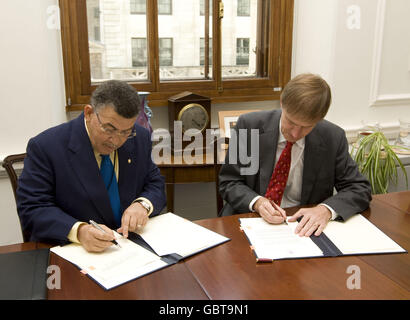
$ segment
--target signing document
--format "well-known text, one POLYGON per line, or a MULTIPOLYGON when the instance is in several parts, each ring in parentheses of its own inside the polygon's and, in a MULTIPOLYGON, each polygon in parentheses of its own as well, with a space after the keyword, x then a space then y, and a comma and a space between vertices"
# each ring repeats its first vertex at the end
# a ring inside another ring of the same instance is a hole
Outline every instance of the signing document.
POLYGON ((150 221, 139 234, 151 247, 159 256, 162 256, 170 254, 177 254, 184 258, 229 240, 229 239, 215 232, 193 223, 186 219, 171 213, 161 215, 150 218, 150 221))
POLYGON ((87 251, 79 244, 74 243, 64 246, 59 246, 49 249, 56 254, 78 266, 84 274, 88 275, 107 290, 151 272, 167 266, 168 264, 160 259, 161 258, 140 246, 114 232, 116 236, 116 241, 120 244, 121 248, 117 246, 113 245, 102 252, 98 253, 92 253, 87 251))
POLYGON ((298 222, 289 222, 277 225, 267 223, 261 218, 240 218, 241 228, 246 235, 256 256, 258 262, 270 261, 280 259, 351 255, 387 253, 404 253, 406 251, 359 213, 344 222, 334 221, 330 221, 320 236, 302 237, 294 233, 298 222))
POLYGON ((107 290, 152 272, 176 263, 182 259, 230 240, 230 239, 171 213, 166 213, 150 219, 139 235, 147 245, 151 248, 153 252, 134 242, 114 232, 119 246, 114 245, 99 253, 91 253, 87 251, 79 244, 74 243, 67 245, 54 247, 49 250, 76 265, 86 274, 107 290))

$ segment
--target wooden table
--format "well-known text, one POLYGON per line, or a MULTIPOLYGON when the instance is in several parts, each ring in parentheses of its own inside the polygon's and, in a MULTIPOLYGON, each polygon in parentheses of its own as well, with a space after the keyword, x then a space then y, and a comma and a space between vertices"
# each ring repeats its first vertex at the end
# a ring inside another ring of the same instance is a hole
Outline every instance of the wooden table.
POLYGON ((409 214, 410 214, 410 196, 409 191, 404 191, 400 192, 397 192, 373 196, 374 200, 379 201, 385 202, 385 203, 398 209, 409 214))
MULTIPOLYGON (((160 270, 107 291, 102 288, 93 280, 80 272, 76 266, 51 252, 49 264, 58 266, 61 271, 61 289, 48 290, 48 299, 52 300, 56 299, 61 300, 83 300, 81 299, 94 300, 98 299, 107 300, 128 300, 133 299, 144 300, 148 299, 157 300, 184 300, 191 299, 198 300, 209 299, 206 295, 186 266, 183 262, 171 266, 160 270)), ((18 251, 31 250, 50 247, 50 245, 39 243, 28 242, 28 243, 0 247, 0 253, 18 251)))
MULTIPOLYGON (((410 258, 408 254, 395 254, 360 256, 350 256, 330 258, 320 258, 285 260, 279 260, 272 263, 257 263, 254 255, 245 236, 239 229, 239 217, 255 217, 257 214, 242 214, 234 216, 196 221, 201 225, 231 238, 230 242, 187 259, 185 263, 211 299, 348 299, 410 299, 410 258), (346 272, 349 266, 359 266, 361 274, 361 290, 352 290, 347 287, 347 280, 350 275, 346 272)), ((410 250, 410 216, 393 207, 378 201, 373 201, 369 209, 363 212, 364 216, 386 233, 390 237, 407 250, 410 250)), ((294 208, 287 210, 288 215, 292 214, 297 210, 294 208)))
MULTIPOLYGON (((61 269, 61 290, 49 290, 48 299, 168 299, 172 300, 231 299, 239 300, 246 299, 354 299, 410 299, 410 254, 393 254, 350 256, 331 258, 317 258, 273 261, 273 263, 257 263, 245 236, 239 229, 239 218, 257 216, 254 214, 243 214, 234 216, 202 220, 195 222, 232 239, 228 242, 193 256, 177 264, 160 270, 111 290, 106 291, 89 278, 81 273, 77 267, 52 253, 50 257, 50 264, 58 265, 61 269), (347 282, 350 275, 346 272, 349 266, 356 266, 360 268, 361 289, 348 289, 347 282)), ((408 251, 410 247, 410 215, 399 208, 409 198, 410 192, 404 192, 391 197, 375 196, 369 208, 362 214, 400 245, 408 251)), ((40 248, 47 245, 36 243, 26 243, 0 247, 0 253, 40 248)), ((298 208, 287 209, 288 216, 293 214, 298 208)))

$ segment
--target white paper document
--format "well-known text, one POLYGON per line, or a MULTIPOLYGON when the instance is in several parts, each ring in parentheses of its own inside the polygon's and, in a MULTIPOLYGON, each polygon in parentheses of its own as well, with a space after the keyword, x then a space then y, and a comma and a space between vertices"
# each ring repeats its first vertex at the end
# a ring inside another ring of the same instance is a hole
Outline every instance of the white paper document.
POLYGON ((229 240, 230 239, 219 234, 172 213, 167 213, 151 218, 149 222, 139 234, 151 247, 159 256, 176 253, 184 258, 198 252, 229 240))
POLYGON ((88 252, 79 244, 74 243, 64 246, 53 247, 49 250, 76 265, 81 269, 83 273, 87 274, 107 290, 133 279, 137 278, 150 272, 168 266, 161 258, 142 247, 127 239, 121 237, 116 240, 121 245, 121 249, 117 246, 113 245, 100 253, 92 253, 88 252))
POLYGON ((114 232, 121 247, 113 245, 100 253, 89 253, 79 244, 72 244, 54 247, 49 250, 76 265, 81 269, 83 273, 87 274, 107 290, 126 282, 132 280, 176 262, 171 260, 164 261, 161 256, 175 253, 184 258, 227 241, 230 239, 171 213, 167 213, 151 218, 140 234, 143 239, 156 253, 152 252, 114 232))
POLYGON ((373 224, 360 214, 356 214, 345 222, 341 222, 333 221, 329 222, 324 231, 327 236, 338 248, 342 253, 347 255, 352 254, 383 253, 406 252, 406 251, 373 224))
POLYGON ((251 243, 256 255, 259 259, 268 259, 272 260, 288 258, 293 258, 319 256, 323 256, 322 251, 308 238, 304 237, 300 237, 294 234, 294 229, 298 222, 278 225, 270 224, 261 218, 241 218, 240 221, 242 228, 251 243))
MULTIPOLYGON (((285 224, 276 225, 268 223, 261 218, 240 218, 241 226, 253 248, 258 261, 283 259, 313 257, 320 257, 325 255, 318 245, 313 242, 310 237, 301 237, 293 232, 299 222, 289 222, 285 224)), ((331 243, 340 251, 339 255, 351 255, 381 253, 398 253, 406 251, 360 214, 357 214, 344 222, 330 221, 323 232, 331 243)))

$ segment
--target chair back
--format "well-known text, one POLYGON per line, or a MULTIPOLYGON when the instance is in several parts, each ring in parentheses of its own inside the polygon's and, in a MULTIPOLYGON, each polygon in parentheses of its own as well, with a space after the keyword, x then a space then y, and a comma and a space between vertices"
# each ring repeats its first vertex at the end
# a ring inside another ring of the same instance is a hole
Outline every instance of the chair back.
POLYGON ((26 156, 26 153, 21 153, 23 154, 10 155, 6 157, 3 161, 2 165, 5 169, 9 177, 12 187, 14 195, 17 204, 17 198, 16 193, 18 177, 16 171, 15 167, 14 169, 14 164, 23 162, 26 156))
MULTIPOLYGON (((25 156, 26 158, 26 152, 21 154, 10 155, 3 159, 2 165, 5 169, 7 173, 11 183, 15 199, 17 206, 17 197, 16 193, 18 181, 18 176, 16 170, 14 166, 15 164, 24 162, 25 156)), ((30 234, 27 232, 22 230, 23 240, 24 242, 28 242, 30 238, 30 234)))

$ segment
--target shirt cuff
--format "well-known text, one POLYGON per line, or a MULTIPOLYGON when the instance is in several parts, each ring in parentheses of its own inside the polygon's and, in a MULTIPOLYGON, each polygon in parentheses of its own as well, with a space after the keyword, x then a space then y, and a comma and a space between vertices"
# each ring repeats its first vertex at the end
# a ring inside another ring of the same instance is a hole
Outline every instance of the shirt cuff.
POLYGON ((69 241, 73 242, 74 243, 81 244, 81 243, 78 239, 78 229, 80 225, 85 224, 87 223, 83 222, 76 222, 71 229, 67 237, 69 241))
POLYGON ((143 200, 149 203, 150 207, 150 209, 148 213, 148 217, 153 211, 153 209, 154 209, 152 204, 147 198, 143 197, 140 197, 136 199, 131 203, 134 203, 138 201, 139 200, 143 200))
POLYGON ((318 204, 324 206, 329 209, 331 213, 331 217, 330 220, 332 220, 332 221, 336 219, 338 216, 338 214, 329 206, 323 203, 320 203, 322 204, 318 204))
POLYGON ((259 195, 257 196, 250 202, 249 207, 250 212, 255 212, 255 210, 253 210, 253 206, 256 201, 260 198, 262 197, 259 195))

